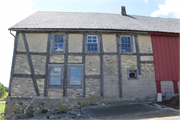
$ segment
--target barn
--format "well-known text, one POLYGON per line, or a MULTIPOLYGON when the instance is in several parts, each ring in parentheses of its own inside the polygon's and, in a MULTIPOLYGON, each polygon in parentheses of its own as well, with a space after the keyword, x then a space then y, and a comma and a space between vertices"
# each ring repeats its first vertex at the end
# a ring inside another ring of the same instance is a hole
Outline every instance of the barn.
POLYGON ((125 7, 121 7, 121 14, 97 13, 63 12, 49 12, 39 11, 31 15, 8 29, 11 31, 16 31, 12 64, 9 87, 9 95, 6 104, 6 115, 9 117, 15 114, 20 114, 27 109, 34 113, 35 111, 45 109, 49 111, 56 109, 65 110, 83 106, 99 104, 105 103, 105 104, 126 102, 143 101, 155 101, 158 93, 167 93, 178 94, 180 89, 179 74, 179 47, 180 19, 160 18, 126 14, 125 7))

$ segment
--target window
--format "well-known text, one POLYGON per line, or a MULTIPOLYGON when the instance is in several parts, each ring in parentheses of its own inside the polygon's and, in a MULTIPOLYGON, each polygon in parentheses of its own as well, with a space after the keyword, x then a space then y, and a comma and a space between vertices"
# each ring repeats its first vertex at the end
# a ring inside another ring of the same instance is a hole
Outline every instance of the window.
POLYGON ((121 36, 120 42, 121 44, 121 52, 124 53, 122 52, 129 53, 127 52, 132 53, 133 51, 133 47, 132 40, 131 36, 121 36))
POLYGON ((69 78, 68 82, 69 80, 68 85, 70 87, 74 87, 72 88, 77 87, 82 87, 83 73, 83 65, 68 65, 69 74, 68 78, 69 76, 69 78))
POLYGON ((64 52, 65 48, 65 35, 52 35, 51 44, 51 49, 50 53, 60 52, 64 52))
POLYGON ((128 72, 128 79, 138 79, 138 70, 136 69, 129 69, 128 72))
POLYGON ((49 86, 62 86, 63 72, 63 65, 52 64, 54 65, 49 65, 48 67, 49 73, 48 71, 49 82, 49 86))
POLYGON ((54 35, 53 49, 53 51, 63 51, 63 44, 64 46, 63 42, 64 44, 63 39, 63 35, 54 35))
POLYGON ((98 50, 98 36, 94 35, 88 35, 87 38, 87 51, 90 52, 97 52, 98 50))

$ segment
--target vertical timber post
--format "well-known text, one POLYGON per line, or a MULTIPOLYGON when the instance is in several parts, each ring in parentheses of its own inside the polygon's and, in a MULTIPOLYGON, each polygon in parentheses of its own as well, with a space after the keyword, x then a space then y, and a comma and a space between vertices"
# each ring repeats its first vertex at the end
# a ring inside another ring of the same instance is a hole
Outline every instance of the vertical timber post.
POLYGON ((101 96, 104 97, 104 77, 103 64, 103 45, 102 40, 102 36, 100 33, 99 37, 100 41, 100 70, 101 78, 100 76, 101 84, 101 96))
POLYGON ((138 39, 137 35, 134 35, 136 48, 137 62, 137 66, 139 74, 140 76, 141 74, 141 69, 140 60, 139 47, 138 39))
POLYGON ((84 72, 83 77, 83 92, 82 97, 85 97, 86 93, 85 79, 85 42, 86 36, 84 32, 83 36, 82 45, 82 58, 83 70, 83 74, 84 72))
POLYGON ((31 72, 31 76, 34 84, 34 88, 37 95, 38 96, 40 96, 38 88, 36 79, 34 71, 33 64, 31 59, 31 55, 30 54, 28 45, 27 40, 25 34, 26 33, 22 33, 23 38, 25 47, 28 60, 29 65, 31 72))
POLYGON ((118 71, 118 81, 119 85, 118 83, 119 87, 119 97, 122 97, 122 74, 121 61, 121 54, 119 48, 119 35, 116 35, 116 39, 117 49, 117 57, 118 71))
POLYGON ((65 36, 66 41, 65 44, 66 42, 65 48, 64 61, 64 73, 63 86, 63 96, 67 96, 67 77, 68 79, 67 72, 68 74, 67 69, 68 55, 68 39, 69 35, 67 34, 65 34, 66 38, 65 36))
POLYGON ((47 87, 48 73, 48 66, 50 59, 50 45, 51 39, 51 35, 49 32, 48 36, 47 45, 47 49, 46 53, 47 51, 46 58, 46 62, 45 75, 44 88, 44 96, 47 96, 48 94, 47 87))
POLYGON ((13 78, 14 70, 16 58, 17 47, 18 45, 19 33, 16 33, 14 44, 14 49, 12 61, 11 72, 10 76, 9 87, 8 96, 11 96, 11 91, 13 78))

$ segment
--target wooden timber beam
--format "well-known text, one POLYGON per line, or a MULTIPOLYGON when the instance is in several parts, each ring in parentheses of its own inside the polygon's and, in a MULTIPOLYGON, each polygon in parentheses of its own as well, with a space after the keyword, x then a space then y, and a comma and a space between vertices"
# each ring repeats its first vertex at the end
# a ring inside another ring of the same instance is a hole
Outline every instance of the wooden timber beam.
POLYGON ((137 62, 137 66, 139 74, 140 76, 141 74, 141 70, 140 59, 139 48, 139 44, 137 35, 134 35, 136 48, 137 62))
POLYGON ((68 65, 67 67, 68 57, 68 36, 70 35, 66 34, 64 35, 66 36, 65 39, 66 39, 65 46, 65 50, 64 63, 64 73, 63 86, 63 96, 67 96, 67 78, 68 80, 67 72, 68 70, 67 69, 68 65))
POLYGON ((103 45, 102 40, 102 36, 100 33, 99 37, 100 45, 100 72, 101 78, 100 76, 101 86, 101 96, 104 97, 104 76, 103 63, 103 45))
POLYGON ((11 92, 13 77, 14 72, 16 57, 17 47, 18 45, 19 33, 16 33, 14 44, 14 49, 12 62, 11 71, 10 77, 9 86, 8 96, 11 96, 11 92))
POLYGON ((117 53, 117 58, 118 72, 118 78, 119 92, 119 97, 122 97, 122 74, 121 61, 121 54, 119 48, 119 44, 120 46, 119 41, 119 35, 116 35, 116 39, 117 51, 118 55, 117 53))
POLYGON ((86 96, 86 92, 85 79, 85 44, 86 36, 87 35, 83 34, 82 47, 82 58, 83 70, 83 74, 84 72, 83 77, 83 92, 82 97, 85 97, 86 96))
POLYGON ((33 65, 30 54, 28 45, 27 40, 25 34, 26 33, 22 33, 23 38, 26 51, 29 65, 31 72, 31 74, 34 86, 35 91, 38 97, 39 96, 40 96, 37 83, 34 71, 33 65))
POLYGON ((44 96, 47 96, 48 94, 47 88, 48 84, 47 85, 48 77, 48 65, 50 61, 50 47, 51 39, 51 35, 49 32, 48 36, 47 45, 47 49, 46 53, 47 51, 46 57, 46 61, 45 74, 44 87, 44 96))

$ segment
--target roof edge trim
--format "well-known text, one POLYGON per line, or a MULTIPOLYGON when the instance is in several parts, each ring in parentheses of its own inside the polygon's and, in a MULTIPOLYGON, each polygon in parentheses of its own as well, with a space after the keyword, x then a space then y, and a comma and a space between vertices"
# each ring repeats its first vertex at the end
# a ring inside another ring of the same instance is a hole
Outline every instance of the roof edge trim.
POLYGON ((155 32, 149 32, 147 33, 151 35, 151 36, 155 35, 160 36, 170 36, 179 37, 179 33, 167 33, 155 32))

